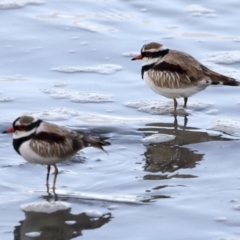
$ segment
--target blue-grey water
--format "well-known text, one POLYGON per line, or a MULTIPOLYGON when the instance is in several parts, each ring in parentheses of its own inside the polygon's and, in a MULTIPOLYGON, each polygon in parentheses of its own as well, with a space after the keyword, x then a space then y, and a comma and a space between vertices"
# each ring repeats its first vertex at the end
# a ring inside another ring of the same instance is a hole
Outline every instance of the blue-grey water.
MULTIPOLYGON (((145 240, 149 239, 180 240, 184 239, 205 240, 240 240, 240 170, 239 151, 240 121, 239 114, 240 102, 239 87, 212 86, 190 98, 187 118, 180 114, 175 119, 169 112, 173 102, 152 92, 141 79, 141 62, 131 62, 131 57, 139 52, 143 44, 153 41, 160 42, 167 47, 187 52, 211 68, 240 80, 240 43, 239 16, 240 2, 236 0, 222 1, 203 1, 196 3, 189 1, 167 1, 75 0, 64 1, 50 0, 7 0, 0 3, 0 133, 10 126, 13 120, 23 114, 30 114, 61 125, 65 125, 77 130, 85 130, 108 138, 112 145, 106 148, 108 154, 92 148, 84 149, 73 158, 58 165, 60 172, 55 193, 46 191, 45 180, 47 167, 28 163, 15 152, 12 146, 12 135, 0 134, 0 239, 7 240, 53 239, 114 239, 145 240), (48 204, 53 205, 57 202, 69 204, 69 208, 47 213, 38 205, 48 204), (160 132, 166 141, 159 143, 147 142, 144 138, 160 132), (30 209, 25 206, 36 206, 30 209)), ((50 182, 54 179, 51 173, 50 182)))

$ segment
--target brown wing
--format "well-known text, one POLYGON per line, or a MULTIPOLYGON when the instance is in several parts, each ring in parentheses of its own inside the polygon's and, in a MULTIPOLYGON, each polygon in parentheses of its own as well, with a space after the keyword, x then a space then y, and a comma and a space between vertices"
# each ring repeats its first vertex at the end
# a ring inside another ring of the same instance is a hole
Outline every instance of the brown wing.
MULTIPOLYGON (((192 85, 197 85, 199 81, 204 80, 211 80, 213 84, 217 84, 221 83, 225 85, 229 85, 236 86, 240 84, 234 79, 217 73, 209 69, 203 65, 190 55, 186 53, 174 50, 170 50, 169 53, 164 56, 157 64, 153 69, 154 70, 162 72, 164 80, 158 83, 163 85, 164 82, 168 82, 170 81, 169 86, 170 87, 178 88, 185 87, 192 85), (169 79, 169 76, 172 76, 171 81, 169 79)), ((149 73, 152 74, 154 73, 149 73)))
POLYGON ((162 61, 164 61, 177 65, 187 74, 193 77, 197 78, 202 74, 201 71, 202 71, 200 62, 198 62, 195 58, 188 54, 183 52, 174 50, 170 50, 168 54, 165 55, 162 59, 162 61))
POLYGON ((44 157, 48 157, 50 158, 55 157, 66 158, 71 156, 84 147, 91 146, 102 149, 104 152, 105 150, 101 147, 104 145, 109 145, 111 144, 100 138, 92 136, 85 136, 78 133, 67 128, 53 124, 44 122, 42 130, 40 129, 32 139, 30 143, 31 148, 40 155, 44 157))
POLYGON ((204 75, 201 69, 199 62, 191 56, 185 53, 177 51, 171 50, 149 71, 149 75, 156 85, 160 87, 173 88, 181 88, 188 87, 193 85, 197 85, 200 80, 204 79, 204 75))
POLYGON ((41 156, 51 158, 57 157, 61 158, 65 158, 69 157, 73 155, 79 150, 85 147, 84 141, 82 139, 83 136, 71 130, 64 127, 61 127, 57 125, 44 122, 43 125, 42 132, 40 128, 39 130, 36 134, 32 139, 30 143, 30 147, 41 156))

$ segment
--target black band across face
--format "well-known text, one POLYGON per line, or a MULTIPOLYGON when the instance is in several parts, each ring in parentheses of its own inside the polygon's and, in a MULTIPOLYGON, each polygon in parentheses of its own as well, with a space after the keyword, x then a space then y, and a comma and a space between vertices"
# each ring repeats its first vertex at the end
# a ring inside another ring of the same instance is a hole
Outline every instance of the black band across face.
POLYGON ((155 58, 163 57, 164 55, 168 54, 169 50, 170 49, 164 49, 166 50, 161 50, 154 52, 141 51, 141 53, 142 57, 155 58))
MULTIPOLYGON (((38 120, 28 125, 23 125, 25 126, 24 131, 30 131, 35 128, 39 126, 42 121, 43 120, 38 120)), ((21 130, 19 127, 21 126, 17 126, 16 123, 20 118, 19 118, 15 120, 13 124, 13 128, 16 130, 21 130)))

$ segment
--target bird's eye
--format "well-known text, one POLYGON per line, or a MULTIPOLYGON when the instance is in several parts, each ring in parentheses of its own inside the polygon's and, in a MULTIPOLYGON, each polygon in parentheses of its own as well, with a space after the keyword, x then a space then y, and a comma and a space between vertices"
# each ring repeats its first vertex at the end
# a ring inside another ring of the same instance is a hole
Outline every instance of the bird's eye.
POLYGON ((17 128, 21 131, 25 130, 26 126, 22 125, 21 125, 17 128))
POLYGON ((150 57, 152 53, 150 52, 145 52, 145 56, 148 57, 150 57))

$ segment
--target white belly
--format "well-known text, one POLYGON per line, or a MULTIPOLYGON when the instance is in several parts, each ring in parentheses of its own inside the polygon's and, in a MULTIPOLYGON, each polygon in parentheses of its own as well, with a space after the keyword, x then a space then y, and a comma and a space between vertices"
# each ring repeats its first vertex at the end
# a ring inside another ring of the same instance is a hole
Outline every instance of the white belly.
POLYGON ((204 90, 208 85, 209 87, 210 82, 208 83, 204 80, 200 82, 199 83, 199 84, 195 86, 191 86, 184 88, 165 88, 156 86, 149 76, 147 72, 145 72, 143 77, 145 82, 148 86, 151 89, 155 92, 165 97, 170 98, 174 98, 189 97, 198 92, 204 90))
MULTIPOLYGON (((22 157, 27 161, 32 163, 43 164, 50 165, 55 164, 62 161, 66 160, 66 158, 56 157, 50 158, 46 158, 39 155, 34 151, 32 149, 30 146, 29 141, 25 141, 27 142, 22 143, 19 149, 19 151, 22 157)), ((73 156, 75 154, 74 152, 73 156)))

